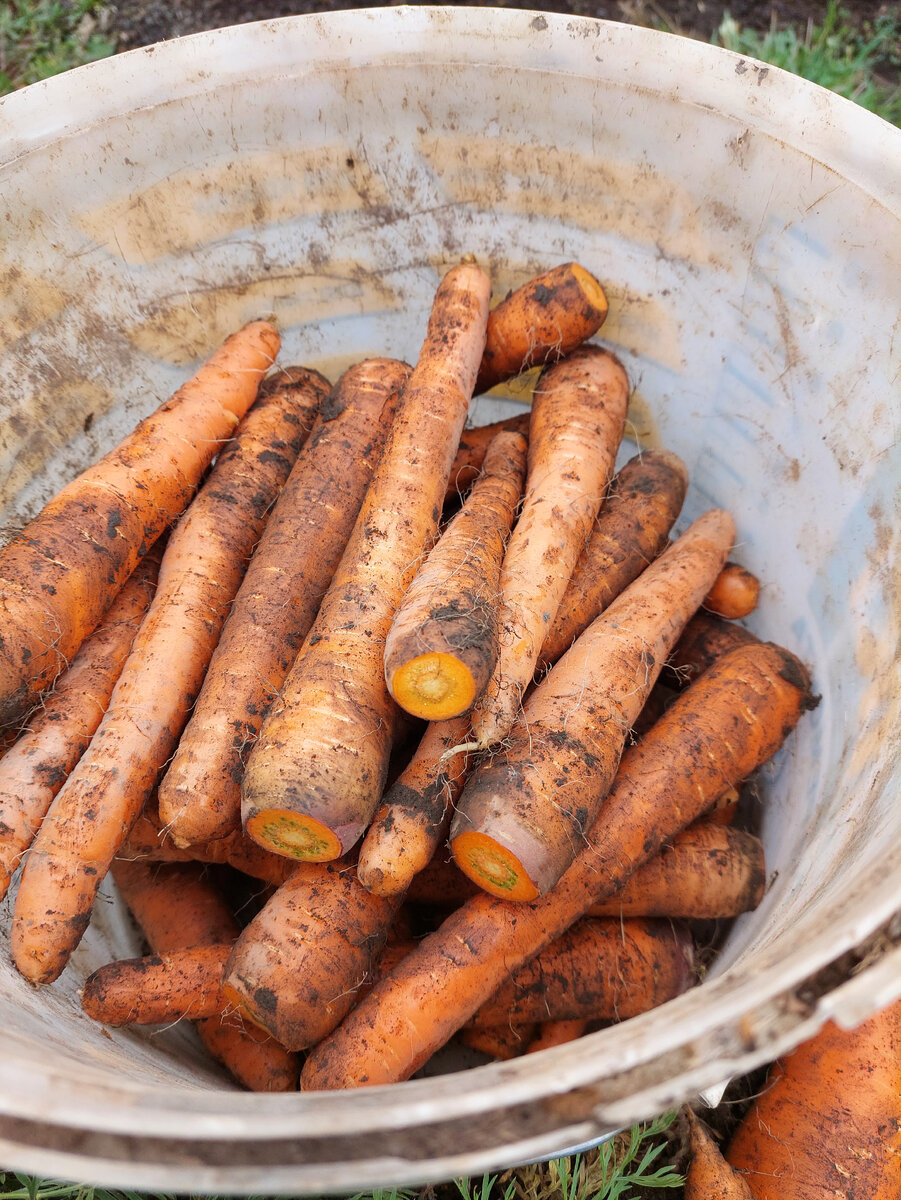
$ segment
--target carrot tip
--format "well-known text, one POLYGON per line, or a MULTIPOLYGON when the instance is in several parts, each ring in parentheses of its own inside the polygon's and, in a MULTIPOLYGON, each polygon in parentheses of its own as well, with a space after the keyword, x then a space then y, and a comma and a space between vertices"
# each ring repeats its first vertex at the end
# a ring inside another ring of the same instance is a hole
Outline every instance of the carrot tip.
POLYGON ((432 652, 410 659, 392 674, 390 688, 395 701, 411 715, 428 720, 446 720, 461 715, 471 707, 476 697, 477 689, 475 680, 468 666, 453 655, 440 652, 432 652))
POLYGON ((340 857, 342 852, 341 842, 334 832, 311 816, 280 809, 265 809, 249 817, 245 827, 247 835, 264 848, 278 854, 303 861, 318 862, 331 861, 340 857))
POLYGON ((459 868, 482 889, 500 898, 515 901, 530 901, 538 897, 539 891, 516 856, 489 836, 476 831, 468 831, 460 834, 452 840, 451 849, 459 868))

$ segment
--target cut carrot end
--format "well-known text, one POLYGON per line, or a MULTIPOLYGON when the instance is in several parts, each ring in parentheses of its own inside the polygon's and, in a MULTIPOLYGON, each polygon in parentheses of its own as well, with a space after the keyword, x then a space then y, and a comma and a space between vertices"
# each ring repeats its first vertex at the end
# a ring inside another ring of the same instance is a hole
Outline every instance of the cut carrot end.
POLYGON ((451 850, 460 869, 482 889, 500 898, 515 901, 530 901, 538 897, 539 891, 528 875, 519 859, 511 852, 487 835, 476 831, 466 831, 454 838, 451 844, 451 850))
POLYGON ((274 1037, 272 1030, 265 1025, 248 1005, 242 993, 233 986, 228 984, 223 984, 221 992, 225 1014, 235 1013, 244 1021, 274 1037))
POLYGON ((584 268, 574 263, 571 268, 572 273, 589 303, 606 316, 608 309, 608 301, 599 281, 584 268))
POLYGON ((248 835, 261 846, 275 853, 302 861, 319 862, 331 861, 340 857, 342 852, 341 842, 332 830, 311 816, 280 809, 265 809, 248 818, 245 828, 248 835))
POLYGON ((474 703, 477 692, 476 682, 468 666, 453 655, 441 652, 431 652, 409 660, 394 672, 389 686, 395 701, 411 715, 431 721, 451 719, 466 712, 474 703))

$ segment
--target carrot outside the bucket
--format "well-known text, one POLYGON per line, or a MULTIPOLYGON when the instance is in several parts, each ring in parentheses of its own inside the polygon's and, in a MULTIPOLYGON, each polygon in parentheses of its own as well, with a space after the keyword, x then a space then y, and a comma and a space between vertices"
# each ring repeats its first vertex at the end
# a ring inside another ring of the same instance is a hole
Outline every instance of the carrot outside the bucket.
POLYGON ((744 1177, 729 1166, 711 1135, 700 1120, 690 1109, 686 1109, 689 1128, 689 1143, 690 1161, 685 1180, 685 1200, 753 1200, 753 1196, 744 1177))
POLYGON ((511 293, 491 311, 488 322, 486 345, 475 388, 478 394, 531 368, 563 358, 596 333, 606 319, 608 308, 607 300, 599 281, 578 263, 566 263, 539 275, 511 293))
POLYGON ((347 852, 364 833, 384 789, 397 710, 385 684, 382 651, 392 617, 423 555, 436 535, 455 450, 458 445, 484 343, 490 283, 479 267, 465 264, 448 271, 437 289, 420 357, 404 389, 392 429, 344 555, 302 651, 269 712, 247 762, 243 783, 242 816, 247 833, 267 848, 300 859, 327 861, 347 852))
POLYGON ((186 508, 207 467, 256 397, 261 379, 279 350, 279 334, 266 322, 253 322, 229 337, 195 375, 112 451, 68 484, 0 552, 0 728, 22 718, 69 662, 87 635, 94 630, 120 588, 158 536, 186 508))
POLYGON ((410 371, 406 365, 394 359, 374 358, 347 369, 329 395, 328 382, 316 373, 305 371, 299 380, 321 407, 316 424, 280 494, 236 596, 188 724, 159 789, 160 814, 177 844, 190 845, 224 837, 241 829, 241 786, 245 756, 257 737, 266 712, 293 665, 342 556, 395 413, 399 393, 410 371))
POLYGON ((507 542, 521 496, 528 442, 520 433, 501 432, 490 442, 481 473, 462 508, 447 525, 405 593, 393 617, 384 648, 384 671, 389 690, 395 701, 415 718, 443 722, 467 712, 485 687, 496 663, 498 651, 498 601, 501 569, 507 542))
POLYGON ((768 642, 739 648, 721 659, 678 698, 642 741, 625 752, 615 781, 577 859, 549 895, 527 904, 511 904, 483 892, 464 903, 356 1007, 336 1030, 309 1053, 301 1083, 307 1090, 343 1088, 408 1079, 501 986, 509 971, 530 959, 595 904, 622 887, 631 874, 710 805, 730 782, 743 780, 775 754, 805 711, 814 705, 807 670, 793 654, 768 642))
POLYGON ((734 521, 724 510, 712 510, 700 518, 596 619, 535 689, 500 751, 475 770, 459 798, 450 833, 450 846, 460 868, 488 892, 505 899, 527 901, 549 892, 578 854, 616 772, 626 739, 676 639, 718 574, 733 544, 734 521))
POLYGON ((251 553, 300 447, 292 395, 277 391, 259 401, 245 417, 167 543, 160 566, 156 592, 130 650, 102 720, 84 755, 53 801, 28 854, 15 902, 11 933, 12 959, 20 973, 36 986, 53 981, 62 972, 88 924, 97 891, 115 855, 155 787, 184 727, 251 553))

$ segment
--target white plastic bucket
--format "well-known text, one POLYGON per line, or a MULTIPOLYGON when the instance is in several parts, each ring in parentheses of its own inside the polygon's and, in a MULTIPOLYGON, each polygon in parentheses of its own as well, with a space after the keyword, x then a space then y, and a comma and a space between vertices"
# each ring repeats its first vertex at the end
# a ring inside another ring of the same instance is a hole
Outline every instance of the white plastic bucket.
POLYGON ((305 361, 330 373, 369 352, 415 357, 438 276, 467 252, 491 269, 498 294, 553 263, 578 259, 602 278, 612 303, 603 338, 625 357, 636 385, 634 431, 644 445, 666 444, 685 458, 694 479, 686 519, 715 502, 736 514, 742 561, 766 582, 754 631, 790 646, 810 664, 822 700, 766 774, 763 828, 772 883, 760 909, 740 919, 704 985, 658 1011, 543 1055, 392 1087, 323 1095, 251 1096, 229 1086, 180 1027, 156 1035, 105 1031, 80 1014, 77 991, 86 971, 136 946, 111 891, 67 974, 38 995, 0 958, 0 1162, 2 1166, 126 1187, 186 1192, 343 1192, 370 1185, 437 1180, 538 1157, 655 1112, 774 1057, 833 1017, 852 1024, 901 994, 901 804, 898 799, 901 599, 899 544, 901 321, 901 133, 849 103, 774 69, 689 40, 622 25, 515 10, 396 8, 293 18, 203 34, 107 60, 10 96, 0 104, 0 385, 4 521, 13 525, 171 392, 224 335, 250 317, 273 315, 284 333, 283 362, 305 361))

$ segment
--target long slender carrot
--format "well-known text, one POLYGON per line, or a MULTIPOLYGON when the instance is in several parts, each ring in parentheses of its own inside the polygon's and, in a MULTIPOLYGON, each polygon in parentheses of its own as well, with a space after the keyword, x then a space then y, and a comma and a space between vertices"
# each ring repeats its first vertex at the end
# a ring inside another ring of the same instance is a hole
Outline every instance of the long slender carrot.
POLYGON ((222 837, 241 827, 241 785, 245 754, 259 732, 265 711, 283 683, 310 628, 344 550, 395 411, 398 393, 410 371, 402 362, 378 358, 355 365, 344 374, 327 401, 320 376, 310 377, 309 385, 324 402, 322 413, 280 496, 244 578, 208 670, 193 713, 159 789, 160 813, 177 844, 187 845, 222 837))
POLYGON ((95 1021, 114 1026, 137 1024, 164 1024, 187 1018, 194 1020, 220 1015, 225 1007, 221 987, 225 964, 233 946, 229 943, 217 943, 154 955, 113 961, 102 966, 89 975, 82 989, 82 1009, 95 1021))
POLYGON ((404 894, 415 876, 428 865, 449 826, 449 816, 465 781, 469 759, 465 752, 447 753, 466 738, 469 720, 464 716, 449 721, 433 722, 428 726, 411 760, 382 798, 360 847, 357 869, 359 880, 367 889, 383 896, 404 894))
POLYGON ((688 480, 686 468, 679 457, 666 450, 652 450, 636 455, 625 464, 613 479, 597 518, 588 543, 578 561, 542 647, 539 664, 550 667, 564 653, 579 635, 658 555, 665 546, 668 534, 682 507, 688 480))
POLYGON ((575 263, 566 263, 536 277, 513 292, 493 309, 489 318, 485 350, 474 390, 479 393, 530 368, 559 360, 596 333, 606 319, 608 304, 600 283, 583 267, 575 263))
POLYGON ((691 1159, 685 1181, 685 1200, 754 1200, 743 1176, 733 1170, 726 1161, 710 1134, 691 1110, 687 1109, 689 1127, 691 1159))
POLYGON ((754 1200, 820 1200, 824 1197, 860 1197, 869 1200, 896 1200, 901 1192, 901 1001, 897 1001, 850 1031, 828 1021, 816 1035, 771 1067, 766 1086, 757 1094, 733 1137, 725 1156, 727 1163, 743 1174, 754 1200))
POLYGON ((479 267, 464 265, 450 270, 437 290, 421 355, 403 393, 395 421, 341 563, 306 642, 249 755, 243 783, 242 815, 247 832, 262 845, 289 856, 327 860, 346 852, 364 832, 384 788, 396 711, 383 678, 382 651, 391 619, 425 549, 435 535, 455 450, 458 445, 484 341, 490 283, 479 267))
POLYGON ((597 902, 621 888, 632 873, 708 807, 729 783, 747 778, 755 768, 773 756, 812 701, 807 671, 794 655, 770 643, 740 647, 717 662, 676 700, 641 742, 626 750, 616 779, 578 857, 551 893, 531 903, 513 905, 483 892, 469 900, 428 937, 346 1017, 341 1026, 310 1052, 300 1085, 308 1091, 393 1082, 408 1078, 497 990, 512 969, 529 960, 597 902))
MULTIPOLYGON (((113 878, 120 894, 145 936, 154 953, 162 954, 187 948, 233 942, 238 933, 237 922, 220 894, 207 876, 205 868, 196 864, 148 864, 115 860, 112 867, 113 878)), ((198 1034, 212 1056, 222 1063, 243 1086, 254 1091, 294 1091, 297 1085, 299 1068, 298 1058, 260 1030, 243 1024, 237 1014, 200 1019, 195 1024, 198 1034)))
POLYGON ((143 422, 120 445, 62 489, 29 525, 0 551, 0 728, 23 716, 69 661, 157 537, 184 510, 207 467, 256 396, 260 380, 280 348, 277 330, 263 322, 254 322, 231 336, 176 394, 143 422))
POLYGON ((115 684, 152 597, 162 549, 161 544, 146 555, 121 590, 94 632, 85 640, 14 746, 0 759, 0 898, 6 895, 12 875, 25 852, 29 848, 53 800, 88 745, 106 709, 115 684))
POLYGON ((746 617, 756 608, 759 597, 760 583, 756 576, 738 563, 728 562, 705 599, 703 606, 707 611, 728 619, 738 619, 746 617))
POLYGON ((527 411, 491 424, 464 429, 453 462, 445 497, 445 504, 451 503, 467 491, 481 473, 487 448, 494 436, 500 432, 518 432, 527 437, 531 414, 527 411))
POLYGON ((522 697, 533 676, 541 648, 575 566, 585 546, 611 476, 626 417, 629 386, 624 368, 612 354, 595 346, 583 346, 570 357, 543 372, 533 399, 526 488, 521 514, 511 535, 501 573, 502 632, 498 662, 489 684, 473 710, 474 741, 481 749, 498 742, 508 733, 520 711, 522 697))
POLYGON ((551 889, 576 856, 616 772, 625 741, 673 645, 720 570, 732 546, 735 525, 727 512, 713 509, 698 520, 597 618, 532 693, 502 752, 489 759, 472 774, 458 802, 450 833, 450 844, 459 866, 487 891, 512 900, 531 900, 551 889))
POLYGON ((170 537, 161 563, 156 593, 130 651, 102 721, 81 761, 58 793, 34 841, 22 873, 14 910, 11 940, 13 959, 20 972, 35 985, 50 982, 62 971, 88 923, 96 893, 112 859, 151 794, 185 724, 247 562, 270 509, 299 449, 298 424, 289 418, 293 397, 278 391, 259 401, 242 423, 234 440, 221 454, 202 489, 170 537))

